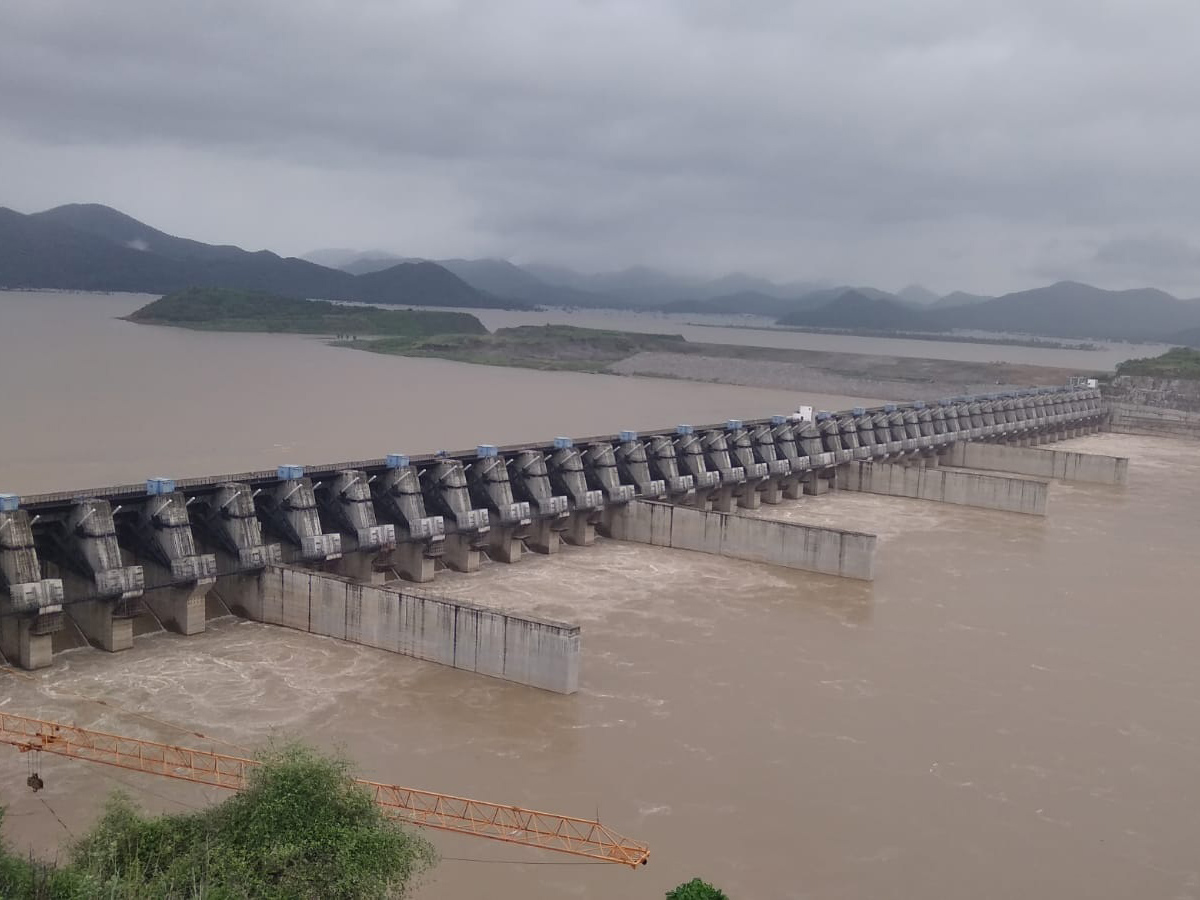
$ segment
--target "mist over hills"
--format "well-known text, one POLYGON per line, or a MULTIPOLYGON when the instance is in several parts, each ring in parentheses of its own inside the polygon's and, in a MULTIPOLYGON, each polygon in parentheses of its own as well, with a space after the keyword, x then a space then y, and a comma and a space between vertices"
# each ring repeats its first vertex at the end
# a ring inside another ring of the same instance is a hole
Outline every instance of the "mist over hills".
POLYGON ((909 285, 894 293, 871 287, 812 282, 776 282, 739 271, 711 279, 675 275, 640 265, 602 273, 581 273, 565 267, 540 264, 518 265, 503 259, 417 259, 384 252, 335 249, 315 251, 306 258, 283 257, 268 250, 253 252, 231 245, 210 244, 168 234, 109 207, 93 204, 71 204, 29 215, 0 207, 0 287, 168 293, 190 287, 221 287, 298 297, 409 305, 526 309, 549 306, 765 317, 791 327, 867 332, 944 332, 958 330, 1017 333, 1062 338, 1089 338, 1187 343, 1200 342, 1200 301, 1180 299, 1152 288, 1112 291, 1069 281, 993 298, 956 291, 940 297, 921 285, 909 285))
MULTIPOLYGON (((431 259, 478 289, 499 296, 542 305, 624 309, 657 309, 684 312, 742 313, 774 317, 792 309, 798 299, 827 285, 816 282, 794 282, 781 284, 759 277, 737 272, 710 279, 690 278, 640 266, 614 272, 586 274, 563 267, 535 263, 519 265, 501 259, 431 259), (742 304, 749 299, 749 309, 742 304)), ((304 255, 308 260, 336 266, 352 274, 361 274, 413 259, 371 251, 360 253, 352 250, 324 249, 304 255)))
POLYGON ((1174 345, 1184 346, 1196 348, 1200 348, 1200 327, 1195 327, 1173 334, 1167 343, 1174 345))
POLYGON ((936 316, 926 312, 915 310, 896 299, 869 295, 861 290, 850 289, 827 303, 811 309, 795 311, 779 319, 781 325, 844 330, 864 330, 922 332, 946 331, 948 327, 939 323, 936 316))
POLYGON ((897 297, 915 306, 930 306, 938 302, 940 298, 938 294, 919 284, 911 284, 896 292, 897 297))
POLYGON ((1200 327, 1200 301, 1179 299, 1156 289, 1109 291, 1076 282, 1063 281, 1046 287, 990 298, 961 294, 948 296, 925 308, 914 308, 896 297, 881 296, 860 290, 846 290, 819 307, 787 314, 778 321, 782 325, 851 331, 892 331, 936 333, 957 330, 1017 333, 1049 337, 1143 341, 1188 342, 1200 327))
POLYGON ((756 291, 747 290, 705 299, 678 300, 662 305, 661 310, 668 313, 691 313, 711 315, 750 315, 780 320, 793 312, 810 309, 827 301, 822 295, 808 295, 789 299, 781 298, 756 291))
POLYGON ((978 304, 995 298, 991 296, 974 294, 961 291, 955 291, 938 299, 929 306, 934 309, 939 309, 978 304))
POLYGON ((949 308, 938 313, 939 321, 952 328, 992 331, 1017 331, 1054 337, 1087 337, 1134 340, 1165 340, 1177 332, 1200 325, 1200 301, 1180 300, 1165 292, 1150 288, 1116 291, 1109 291, 1076 282, 1064 281, 1045 287, 1013 293, 974 304, 949 308))
POLYGON ((360 277, 298 258, 285 258, 269 251, 251 252, 229 245, 211 245, 169 235, 106 206, 71 204, 28 216, 0 206, 0 286, 11 288, 40 288, 97 291, 125 291, 164 294, 190 287, 223 287, 272 293, 295 297, 391 304, 485 308, 529 308, 527 304, 490 295, 471 286, 447 270, 427 261, 401 263, 360 277))

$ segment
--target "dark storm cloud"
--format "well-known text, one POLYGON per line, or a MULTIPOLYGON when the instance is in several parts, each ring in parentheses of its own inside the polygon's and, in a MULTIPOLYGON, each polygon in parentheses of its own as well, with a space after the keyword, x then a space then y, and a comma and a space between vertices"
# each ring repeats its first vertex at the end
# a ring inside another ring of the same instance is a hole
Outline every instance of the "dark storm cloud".
MULTIPOLYGON (((298 252, 317 246, 357 244, 425 255, 493 254, 603 268, 645 262, 698 271, 743 268, 783 277, 821 276, 893 286, 920 279, 938 288, 997 290, 1019 286, 1051 269, 1098 280, 1138 275, 1137 267, 1115 265, 1096 248, 1153 234, 1186 244, 1200 239, 1200 219, 1192 202, 1200 183, 1190 157, 1200 135, 1200 114, 1191 95, 1200 67, 1191 46, 1200 14, 1193 0, 1082 3, 1075 0, 862 0, 838 3, 604 2, 323 2, 191 3, 144 0, 48 0, 0 10, 0 152, 7 164, 2 202, 28 210, 75 199, 100 199, 176 232, 298 252)), ((1194 270, 1168 264, 1156 279, 1152 263, 1144 275, 1164 287, 1188 291, 1194 270)))

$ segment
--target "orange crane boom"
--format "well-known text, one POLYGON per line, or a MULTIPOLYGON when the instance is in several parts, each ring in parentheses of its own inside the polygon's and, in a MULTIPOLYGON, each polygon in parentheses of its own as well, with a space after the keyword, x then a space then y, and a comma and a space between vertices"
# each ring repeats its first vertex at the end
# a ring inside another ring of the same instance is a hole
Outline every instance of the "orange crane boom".
MULTIPOLYGON (((595 821, 358 779, 356 783, 368 790, 387 816, 407 823, 636 867, 648 863, 648 847, 624 837, 595 821)), ((210 751, 191 749, 86 729, 80 727, 0 712, 0 743, 11 744, 23 752, 38 751, 233 790, 247 787, 249 770, 259 765, 257 761, 210 751)))

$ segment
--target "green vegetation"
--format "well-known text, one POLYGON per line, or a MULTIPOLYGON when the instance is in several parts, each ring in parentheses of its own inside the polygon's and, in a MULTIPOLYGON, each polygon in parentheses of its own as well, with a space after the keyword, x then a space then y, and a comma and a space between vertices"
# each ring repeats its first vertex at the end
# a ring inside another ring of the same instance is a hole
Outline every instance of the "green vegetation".
POLYGON ((346 344, 377 352, 409 356, 435 357, 480 364, 545 369, 602 372, 611 364, 643 351, 688 352, 689 345, 681 336, 612 331, 557 325, 499 328, 494 334, 474 335, 445 335, 419 340, 389 338, 367 341, 353 341, 346 344))
POLYGON ((1133 359, 1120 363, 1116 369, 1116 375, 1145 376, 1173 379, 1200 379, 1200 351, 1186 347, 1176 347, 1157 357, 1133 359))
POLYGON ((341 335, 363 334, 397 336, 413 339, 443 334, 487 335, 487 330, 475 316, 466 313, 419 310, 385 310, 374 307, 341 305, 324 301, 287 298, 266 293, 212 288, 190 288, 161 297, 131 314, 127 320, 139 323, 167 325, 203 330, 341 335))
POLYGON ((218 805, 196 813, 146 818, 124 798, 117 794, 93 828, 70 848, 66 865, 53 865, 0 852, 0 896, 14 900, 89 900, 101 897, 116 900, 247 900, 401 898, 435 859, 429 843, 403 830, 387 818, 365 790, 353 782, 346 761, 327 759, 302 746, 287 746, 264 754, 247 790, 218 805))
POLYGON ((699 878, 695 878, 690 881, 680 885, 666 894, 666 900, 729 900, 728 896, 721 890, 699 878))

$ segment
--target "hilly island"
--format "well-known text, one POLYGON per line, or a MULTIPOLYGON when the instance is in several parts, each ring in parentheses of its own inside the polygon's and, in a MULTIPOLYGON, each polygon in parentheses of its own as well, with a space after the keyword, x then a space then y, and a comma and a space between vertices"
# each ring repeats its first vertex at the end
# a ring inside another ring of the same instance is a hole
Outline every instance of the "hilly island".
POLYGON ((396 356, 441 358, 471 364, 623 375, 646 375, 696 381, 780 387, 824 384, 829 389, 856 386, 860 395, 899 400, 923 392, 951 393, 973 385, 980 390, 994 390, 996 385, 1050 384, 1067 377, 1061 369, 996 362, 967 362, 814 351, 694 342, 677 335, 619 331, 558 325, 535 325, 501 328, 491 333, 470 313, 431 310, 394 310, 283 297, 271 294, 220 289, 190 289, 166 295, 125 317, 136 324, 180 327, 198 330, 287 333, 325 336, 336 346, 396 356))
POLYGON ((190 288, 161 297, 125 317, 135 323, 174 326, 199 330, 311 334, 330 336, 385 335, 408 340, 437 335, 487 335, 487 330, 476 317, 467 313, 429 310, 387 310, 376 307, 340 304, 324 301, 289 298, 260 292, 207 288, 190 288))

